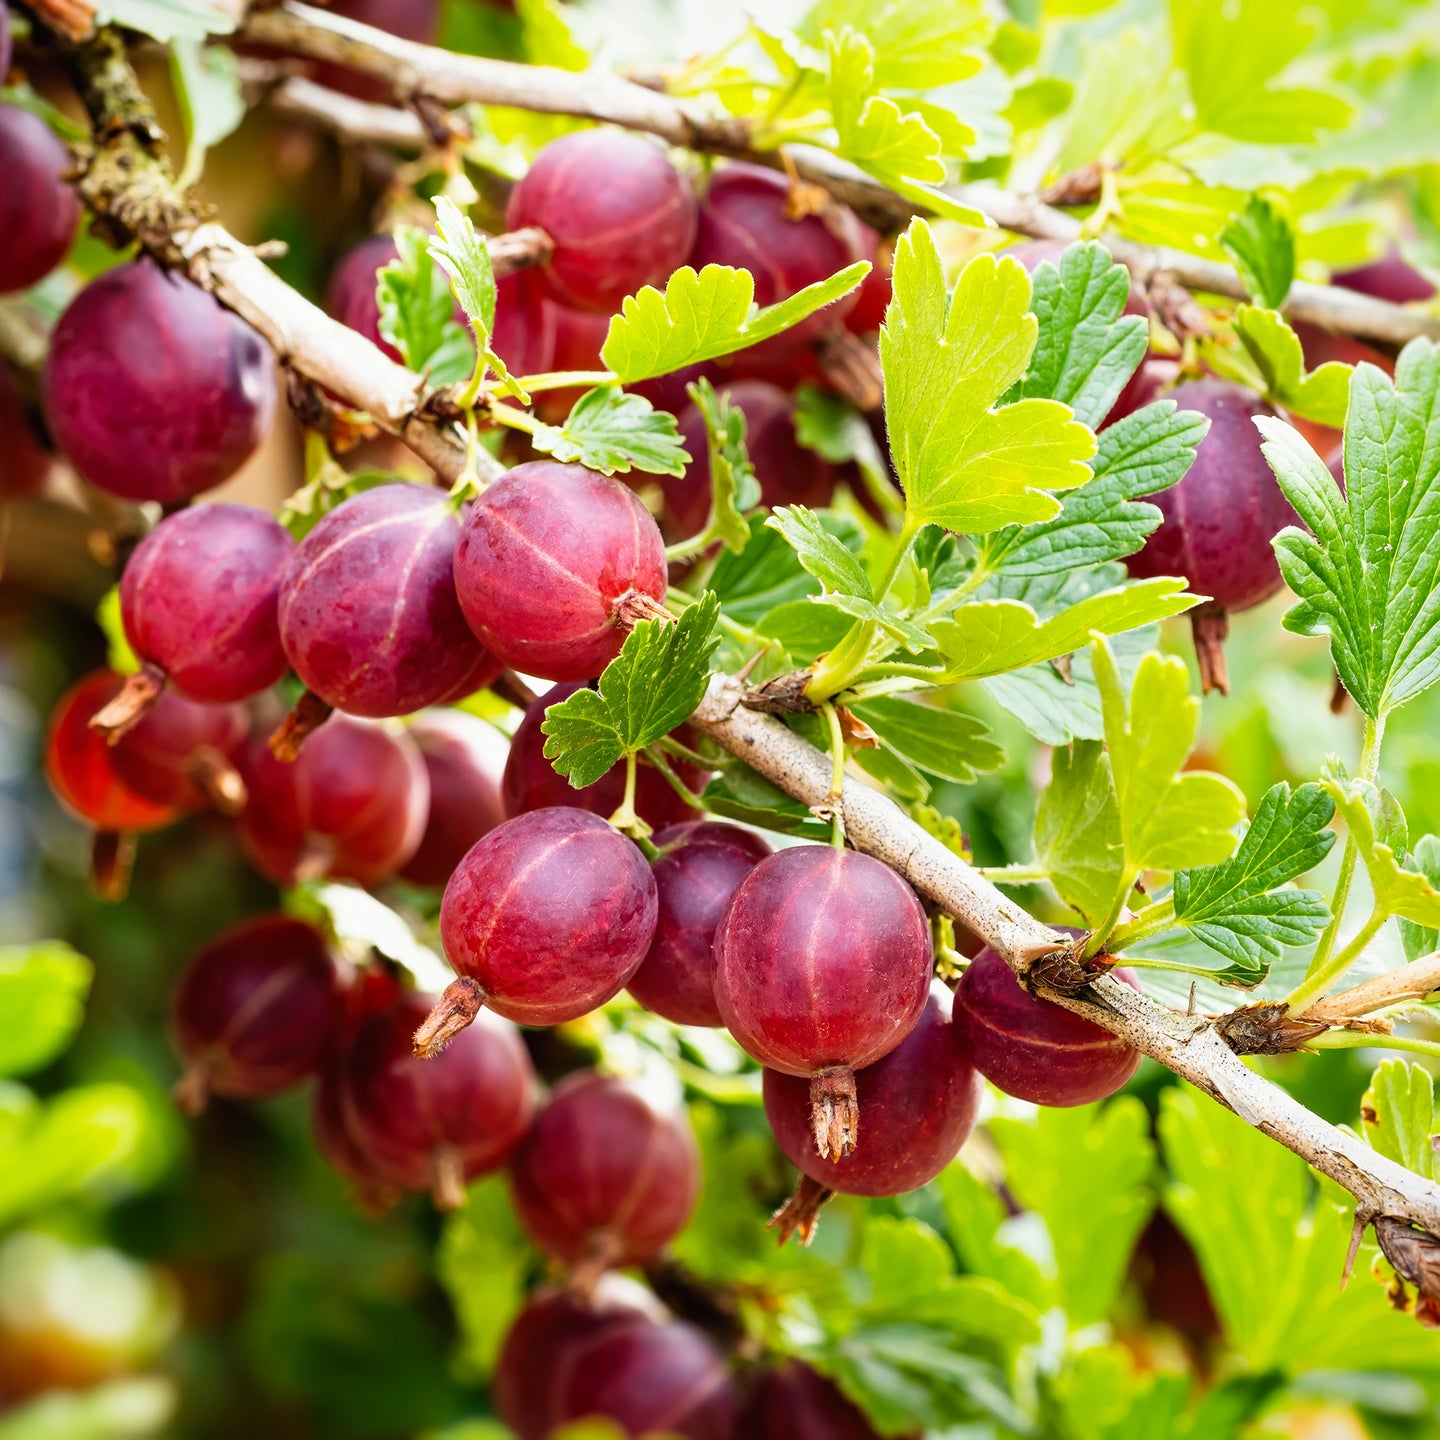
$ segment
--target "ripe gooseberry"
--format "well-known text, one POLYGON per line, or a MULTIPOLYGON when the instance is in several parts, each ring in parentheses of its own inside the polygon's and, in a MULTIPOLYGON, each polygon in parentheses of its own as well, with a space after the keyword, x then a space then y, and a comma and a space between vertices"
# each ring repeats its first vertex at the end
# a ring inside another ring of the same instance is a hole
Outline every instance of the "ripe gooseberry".
POLYGON ((412 1053, 411 1036, 431 1007, 434 997, 409 993, 384 1012, 365 1019, 344 1051, 339 1074, 341 1114, 360 1151, 387 1182, 405 1190, 429 1190, 438 1206, 451 1209, 464 1202, 463 1184, 502 1165, 525 1132, 535 1108, 537 1080, 517 1027, 493 1014, 482 1017, 433 1060, 421 1060, 412 1053))
MULTIPOLYGON (((714 169, 700 207, 698 228, 689 263, 698 270, 708 263, 747 269, 755 279, 754 302, 761 307, 777 304, 810 284, 821 282, 865 255, 865 240, 858 221, 850 210, 832 203, 821 212, 796 218, 791 208, 791 183, 782 172, 731 161, 714 169)), ((753 349, 774 356, 793 354, 818 338, 829 327, 845 318, 858 301, 853 291, 753 349)))
POLYGON ((652 840, 661 853, 652 865, 658 896, 658 916, 654 939, 645 958, 626 988, 643 1007, 677 1024, 718 1027, 724 1023, 714 997, 715 963, 713 949, 714 934, 737 886, 771 851, 765 840, 736 826, 706 821, 695 821, 661 830, 652 840))
POLYGON ((540 270, 551 298, 570 308, 614 314, 624 299, 646 285, 663 286, 673 270, 684 263, 695 237, 697 208, 690 182, 672 165, 661 147, 646 138, 615 129, 586 129, 548 142, 511 193, 505 217, 511 232, 534 226, 545 232, 554 247, 540 270))
POLYGON ((881 235, 863 222, 857 222, 862 239, 863 256, 871 261, 872 267, 858 287, 855 304, 845 317, 845 327, 857 335, 869 335, 878 330, 884 320, 893 292, 892 277, 894 246, 892 238, 881 235))
POLYGON ((176 808, 143 798, 129 789, 115 770, 111 748, 91 726, 92 718, 119 693, 124 681, 111 671, 97 671, 79 680, 58 700, 50 716, 44 752, 44 770, 55 795, 70 812, 96 829, 92 855, 92 878, 98 893, 107 899, 123 899, 133 858, 135 833, 159 828, 178 818, 176 808))
POLYGON ((134 794, 177 809, 194 809, 209 803, 226 815, 237 815, 244 807, 247 791, 235 762, 249 737, 248 715, 239 704, 203 705, 168 690, 125 734, 112 742, 112 762, 116 773, 134 794))
POLYGON ((1223 646, 1228 629, 1228 614, 1258 605, 1281 589, 1282 578, 1270 540, 1285 526, 1299 521, 1265 460, 1254 418, 1278 413, 1254 393, 1224 379, 1188 381, 1168 393, 1178 406, 1207 416, 1211 427, 1200 443, 1193 464, 1176 485, 1146 497, 1165 517, 1139 552, 1125 560, 1131 577, 1178 576, 1210 600, 1190 612, 1203 689, 1229 693, 1223 646))
POLYGON ((897 1196, 929 1183, 953 1160, 973 1128, 984 1085, 952 1020, 952 995, 944 985, 934 980, 918 1023, 894 1050, 856 1074, 857 1102, 866 1119, 866 1135, 851 1154, 828 1162, 817 1156, 812 1132, 809 1090, 804 1080, 766 1069, 763 1085, 766 1114, 779 1147, 803 1175, 795 1194, 774 1220, 784 1242, 796 1229, 808 1243, 820 1207, 832 1192, 870 1196, 897 1196))
POLYGON ((474 1018, 482 1004, 523 1025, 548 1026, 579 1018, 615 996, 637 969, 653 938, 657 911, 656 887, 650 868, 638 847, 599 817, 573 808, 555 806, 507 820, 479 841, 457 866, 443 895, 439 925, 445 951, 460 977, 448 987, 415 1040, 417 1054, 433 1054, 474 1018))
POLYGON ((700 1329, 681 1320, 658 1324, 611 1326, 565 1348, 553 1378, 553 1426, 590 1417, 612 1420, 629 1438, 664 1434, 690 1440, 733 1440, 736 1410, 732 1380, 719 1349, 700 1329))
POLYGON ((863 1412, 842 1394, 834 1382, 804 1362, 792 1359, 761 1373, 742 1412, 738 1433, 752 1440, 879 1440, 879 1435, 863 1412))
POLYGON ((280 582, 296 546, 288 532, 270 515, 253 507, 226 502, 196 505, 170 515, 139 543, 126 565, 120 584, 121 615, 127 638, 142 662, 142 670, 128 680, 123 695, 99 717, 97 727, 114 736, 133 724, 168 681, 190 699, 215 704, 246 699, 278 681, 289 669, 279 636, 277 608, 280 582))
MULTIPOLYGON (((1134 1075, 1141 1053, 1110 1032, 1061 1006, 1028 994, 999 953, 987 948, 968 964, 955 995, 955 1026, 970 1051, 975 1067, 1002 1091, 1016 1098, 1051 1107, 1069 1107, 1098 1101, 1118 1091, 1134 1075)), ((1136 990, 1141 987, 1129 971, 1118 969, 1110 973, 1136 990)))
POLYGON ((174 998, 171 1025, 174 1042, 187 1068, 174 1093, 186 1113, 199 1113, 212 1093, 232 1098, 256 1098, 281 1093, 317 1071, 335 1039, 344 1011, 344 977, 319 931, 300 920, 274 914, 244 921, 208 944, 193 959, 182 976, 174 998))
POLYGON ((92 280, 72 301, 53 332, 43 380, 45 413, 58 445, 85 481, 125 499, 166 502, 185 500, 228 479, 257 448, 270 428, 276 405, 276 367, 268 345, 244 320, 222 308, 207 291, 143 258, 117 267, 92 280))
MULTIPOLYGON (((625 765, 620 761, 592 785, 576 789, 542 754, 546 738, 541 728, 548 709, 583 687, 578 681, 558 684, 531 702, 511 741, 502 782, 502 799, 507 817, 552 806, 572 806, 607 818, 621 806, 625 788, 625 765)), ((685 802, 661 773, 642 756, 637 769, 635 808, 640 817, 654 828, 698 818, 699 812, 685 802)), ((684 761, 674 760, 671 767, 686 786, 696 793, 703 789, 709 774, 684 761)))
POLYGON ((237 826, 242 844, 255 867, 278 884, 287 886, 323 876, 370 885, 395 874, 414 854, 423 834, 430 797, 425 765, 416 746, 404 733, 392 733, 376 723, 336 715, 311 737, 294 763, 278 761, 259 738, 251 738, 240 764, 250 796, 237 826))
POLYGON ((872 857, 828 846, 811 845, 786 849, 760 862, 735 891, 715 939, 717 1007, 740 1047, 766 1067, 809 1079, 814 1142, 821 1158, 840 1158, 856 1147, 859 1123, 855 1071, 873 1063, 895 1048, 913 1028, 924 1009, 932 967, 930 929, 916 895, 894 871, 872 857))
POLYGON ((632 1083, 588 1071, 571 1073, 558 1084, 511 1160, 510 1175, 517 1216, 528 1234, 548 1256, 592 1275, 610 1268, 642 1264, 655 1257, 686 1224, 697 1200, 700 1182, 698 1153, 683 1110, 660 1110, 632 1083))
POLYGON ((0 454, 0 500, 17 500, 31 497, 42 491, 52 469, 52 456, 42 444, 31 422, 31 418, 12 381, 7 367, 0 365, 0 434, 5 436, 6 443, 0 454))
POLYGON ((498 1357, 492 1381, 495 1409, 520 1440, 548 1440, 552 1425, 551 1408, 555 1376, 564 1364, 568 1348, 611 1330, 650 1323, 665 1316, 649 1290, 619 1274, 603 1275, 588 1298, 579 1296, 569 1289, 542 1290, 533 1295, 511 1324, 498 1357))
POLYGON ((1434 297, 1436 290, 1430 279, 1405 260, 1396 247, 1392 246, 1381 257, 1369 263, 1333 274, 1331 283, 1353 291, 1398 304, 1427 301, 1434 297))
MULTIPOLYGON (((745 444, 765 506, 799 504, 818 509, 830 503, 837 482, 837 471, 815 451, 801 445, 796 437, 794 401, 780 389, 763 381, 747 380, 728 385, 720 392, 745 418, 745 444)), ((678 416, 678 430, 686 450, 693 458, 682 476, 661 477, 664 506, 661 525, 668 537, 678 540, 698 533, 708 518, 711 499, 711 480, 706 425, 698 407, 690 405, 678 416)))
MULTIPOLYGON (((81 209, 75 190, 63 178, 73 165, 69 150, 43 120, 26 110, 9 104, 0 106, 0 172, 7 180, 0 192, 0 293, 24 290, 42 280, 63 261, 77 233, 81 209)), ((0 67, 0 83, 6 67, 0 67)))
POLYGON ((400 872, 401 878, 418 885, 443 886, 470 848, 506 818, 501 796, 501 781, 509 750, 504 734, 477 716, 454 710, 426 711, 407 727, 407 733, 419 748, 428 774, 430 799, 425 830, 419 848, 400 872))
POLYGON ((661 532, 636 495, 618 482, 577 465, 540 461, 518 465, 486 489, 466 515, 455 554, 454 579, 462 610, 474 633, 500 663, 549 680, 583 680, 597 676, 618 653, 631 624, 661 613, 668 581, 661 532))
POLYGON ((328 705, 350 714, 379 718, 409 714, 454 695, 474 690, 498 672, 466 623, 454 591, 454 555, 460 524, 443 491, 399 482, 361 491, 324 517, 294 551, 280 588, 278 616, 281 641, 291 665, 310 691, 328 705))

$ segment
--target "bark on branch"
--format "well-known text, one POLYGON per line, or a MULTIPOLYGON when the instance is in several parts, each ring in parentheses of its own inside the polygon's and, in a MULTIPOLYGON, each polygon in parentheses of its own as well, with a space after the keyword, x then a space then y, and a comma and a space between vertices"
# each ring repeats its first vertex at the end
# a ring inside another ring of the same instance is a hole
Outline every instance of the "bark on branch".
MULTIPOLYGON (((1100 1025, 1152 1057, 1331 1178, 1356 1198, 1358 1217, 1395 1216, 1434 1231, 1440 1228, 1440 1187, 1378 1154, 1363 1141, 1323 1121, 1282 1089, 1256 1074, 1226 1045, 1207 1018, 1173 1013, 1109 976, 1101 976, 1078 995, 1048 985, 1030 970, 1040 958, 1066 948, 1071 942, 1027 914, 881 793, 847 776, 841 801, 846 835, 856 848, 885 861, 923 895, 985 940, 1042 996, 1100 1025)), ((829 802, 831 759, 775 718, 749 710, 741 702, 745 687, 731 676, 715 676, 704 701, 688 722, 808 807, 829 802)))
MULTIPOLYGON (((713 114, 695 102, 667 95, 600 70, 575 72, 465 55, 400 39, 367 25, 291 0, 251 14, 243 32, 246 39, 295 54, 342 64, 387 82, 403 102, 420 94, 453 106, 470 102, 575 116, 647 132, 675 145, 779 168, 779 154, 752 149, 744 121, 713 114)), ((1337 287, 1296 281, 1282 309, 1289 317, 1395 349, 1419 335, 1440 340, 1440 318, 1337 287)), ((880 229, 898 229, 923 210, 839 157, 812 146, 786 146, 786 154, 800 178, 820 185, 880 229)), ((1248 294, 1233 267, 1165 247, 1144 245, 1105 235, 1098 237, 1142 285, 1162 273, 1189 289, 1241 300, 1248 294)), ((1016 194, 986 186, 947 186, 952 196, 985 212, 999 227, 1032 237, 1068 241, 1080 237, 1081 222, 1032 195, 1016 194)))

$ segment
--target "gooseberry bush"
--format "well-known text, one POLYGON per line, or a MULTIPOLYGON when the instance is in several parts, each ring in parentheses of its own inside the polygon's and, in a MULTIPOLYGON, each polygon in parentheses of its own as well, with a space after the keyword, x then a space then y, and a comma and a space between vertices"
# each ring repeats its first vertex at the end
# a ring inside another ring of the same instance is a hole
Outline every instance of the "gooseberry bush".
MULTIPOLYGON (((817 0, 793 25, 707 6, 735 32, 718 44, 652 36, 609 75, 560 0, 338 0, 334 5, 28 1, 0 9, 0 515, 23 603, 0 610, 0 673, 47 699, 40 901, 15 913, 58 940, 0 951, 0 1227, 49 1206, 174 1270, 182 1322, 249 1358, 210 1396, 199 1365, 156 1353, 183 1434, 410 1435, 451 1440, 1213 1436, 1440 1433, 1440 1139, 1429 1066, 1440 1053, 1440 761, 1440 339, 1432 59, 1393 7, 817 0), (56 1058, 76 1021, 89 970, 65 939, 101 957, 98 1034, 51 1096, 8 1081, 56 1058), (241 207, 232 149, 276 188, 274 217, 241 207), (167 84, 185 132, 172 160, 148 93, 167 84), (105 1131, 94 1076, 133 1080, 105 1131)), ((11 1310, 0 1250, 0 1423, 53 1372, 3 1361, 11 1310)))

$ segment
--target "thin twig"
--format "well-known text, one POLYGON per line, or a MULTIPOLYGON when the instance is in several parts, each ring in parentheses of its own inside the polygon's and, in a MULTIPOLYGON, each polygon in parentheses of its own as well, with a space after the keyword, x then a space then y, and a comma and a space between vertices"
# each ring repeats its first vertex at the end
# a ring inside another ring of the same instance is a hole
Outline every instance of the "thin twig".
MULTIPOLYGON (((403 40, 353 20, 291 0, 252 14, 244 30, 245 38, 287 52, 336 62, 386 81, 403 102, 419 93, 453 106, 471 102, 593 119, 656 135, 670 144, 784 169, 779 153, 752 149, 745 121, 717 115, 695 102, 670 96, 599 70, 576 72, 465 55, 403 40)), ((1418 335, 1440 340, 1440 318, 1341 288, 1296 281, 1282 307, 1289 317, 1396 349, 1418 335)), ((890 190, 847 161, 817 147, 787 146, 784 154, 800 179, 820 185, 880 229, 899 229, 924 208, 890 190)), ((1158 275, 1169 276, 1188 289, 1243 300, 1248 294, 1234 267, 1176 250, 1100 235, 1100 239, 1143 286, 1158 275)), ((1081 221, 1031 196, 984 185, 948 186, 949 195, 986 213, 999 227, 1032 237, 1068 241, 1081 236, 1081 221)))

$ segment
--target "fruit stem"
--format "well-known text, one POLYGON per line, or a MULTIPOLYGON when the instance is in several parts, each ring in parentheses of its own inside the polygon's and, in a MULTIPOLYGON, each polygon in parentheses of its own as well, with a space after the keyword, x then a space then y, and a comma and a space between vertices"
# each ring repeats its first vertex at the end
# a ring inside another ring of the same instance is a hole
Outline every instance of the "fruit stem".
POLYGON ((463 1207, 466 1201, 464 1169, 460 1153, 451 1146, 440 1146, 433 1156, 433 1172, 432 1199, 438 1209, 447 1211, 463 1207))
POLYGON ((1228 617, 1224 607, 1206 603, 1191 612, 1192 633, 1203 693, 1207 694, 1216 689, 1223 696, 1229 696, 1228 672, 1224 651, 1224 643, 1228 635, 1228 617))
POLYGON ((248 791, 242 775, 230 760, 219 750, 212 746, 202 746, 191 756, 186 768, 192 781, 217 811, 231 819, 242 812, 248 802, 248 791))
MULTIPOLYGON (((1295 1004, 1296 997, 1309 987, 1313 977, 1328 970, 1330 956, 1336 943, 1347 905, 1358 856, 1358 848, 1352 834, 1348 834, 1330 907, 1331 918, 1322 934, 1301 986, 1288 998, 1292 1015, 1300 1013, 1295 1004)), ((1385 723, 1383 718, 1376 720, 1366 715, 1364 726, 1364 735, 1358 768, 1358 778, 1374 782, 1379 772, 1380 751, 1383 743, 1385 723)), ((1313 991, 1310 998, 1321 992, 1313 991)))
POLYGON ((841 723, 837 707, 828 701, 821 704, 819 708, 827 723, 832 761, 830 789, 825 804, 831 823, 831 845, 842 850, 845 846, 845 839, 843 815, 843 797, 844 777, 847 755, 841 723))
POLYGON ((127 893, 135 856, 136 843, 134 834, 109 830, 97 830, 92 841, 90 877, 93 890, 99 898, 112 902, 122 901, 127 893))
POLYGON ((118 694, 90 719, 89 726, 104 736, 108 743, 112 745, 137 724, 158 699, 166 684, 166 675, 154 665, 144 664, 138 671, 128 676, 118 694))
POLYGON ((811 1077, 810 1088, 812 1132, 820 1158, 837 1162, 854 1150, 858 1137, 858 1102, 854 1072, 847 1066, 836 1066, 819 1071, 811 1077))
POLYGON ((767 1227, 777 1231, 777 1245, 783 1247, 793 1235, 798 1233, 800 1246, 808 1246, 813 1238, 821 1209, 836 1193, 810 1177, 802 1174, 793 1193, 768 1222, 767 1227))
POLYGON ((413 1036, 413 1053, 422 1058, 430 1058, 440 1053, 451 1040, 474 1021, 484 1004, 484 996, 476 980, 461 976, 448 985, 413 1036))
POLYGON ((210 1095, 210 1065, 202 1056, 188 1064, 183 1074, 173 1087, 172 1094, 176 1104, 183 1114, 192 1117, 199 1115, 206 1108, 210 1095))

